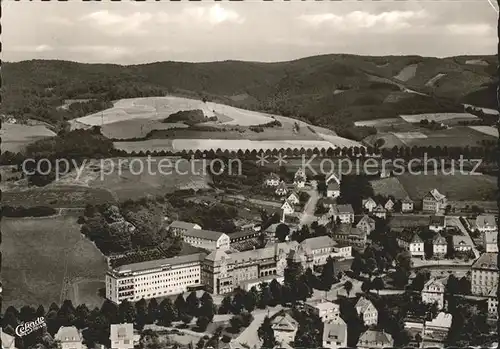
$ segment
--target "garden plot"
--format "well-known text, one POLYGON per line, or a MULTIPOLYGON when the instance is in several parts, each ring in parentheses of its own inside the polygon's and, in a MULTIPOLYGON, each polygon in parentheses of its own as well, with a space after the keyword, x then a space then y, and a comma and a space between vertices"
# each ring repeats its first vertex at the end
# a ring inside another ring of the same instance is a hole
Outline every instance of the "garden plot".
POLYGON ((497 128, 493 126, 469 126, 470 128, 474 130, 482 133, 488 135, 498 138, 499 136, 499 132, 497 128))
POLYGON ((399 80, 402 81, 407 81, 415 77, 418 64, 411 64, 402 69, 394 78, 399 80))
POLYGON ((467 113, 427 113, 425 114, 403 115, 399 116, 406 121, 410 123, 418 123, 423 120, 433 121, 438 122, 443 122, 449 120, 455 119, 470 120, 478 119, 478 117, 474 115, 467 113))

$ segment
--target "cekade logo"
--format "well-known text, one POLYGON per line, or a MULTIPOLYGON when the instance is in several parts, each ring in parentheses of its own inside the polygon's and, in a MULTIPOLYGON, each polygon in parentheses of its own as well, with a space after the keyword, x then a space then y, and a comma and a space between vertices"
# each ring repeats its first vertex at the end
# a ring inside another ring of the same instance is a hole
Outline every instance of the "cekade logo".
POLYGON ((32 321, 24 323, 16 327, 15 331, 18 336, 20 337, 25 336, 41 328, 46 326, 44 317, 39 317, 34 321, 32 321))

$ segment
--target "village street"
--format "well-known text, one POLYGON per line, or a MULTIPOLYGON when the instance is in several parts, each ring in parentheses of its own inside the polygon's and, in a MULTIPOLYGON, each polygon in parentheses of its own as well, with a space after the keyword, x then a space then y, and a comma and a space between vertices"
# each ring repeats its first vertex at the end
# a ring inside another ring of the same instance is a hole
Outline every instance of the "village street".
POLYGON ((316 218, 314 214, 315 212, 317 203, 319 199, 319 193, 315 190, 309 190, 306 192, 310 195, 309 199, 305 205, 302 214, 301 213, 299 228, 305 225, 309 225, 316 220, 316 218))

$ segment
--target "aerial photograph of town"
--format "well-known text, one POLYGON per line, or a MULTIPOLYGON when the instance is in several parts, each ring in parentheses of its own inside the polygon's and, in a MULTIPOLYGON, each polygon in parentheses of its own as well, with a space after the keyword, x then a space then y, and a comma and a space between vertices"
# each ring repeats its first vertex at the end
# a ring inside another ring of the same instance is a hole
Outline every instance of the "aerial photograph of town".
POLYGON ((498 348, 500 159, 498 38, 499 8, 495 1, 261 1, 227 2, 202 1, 2 2, 2 52, 0 185, 2 205, 1 236, 1 349, 281 349, 498 348))

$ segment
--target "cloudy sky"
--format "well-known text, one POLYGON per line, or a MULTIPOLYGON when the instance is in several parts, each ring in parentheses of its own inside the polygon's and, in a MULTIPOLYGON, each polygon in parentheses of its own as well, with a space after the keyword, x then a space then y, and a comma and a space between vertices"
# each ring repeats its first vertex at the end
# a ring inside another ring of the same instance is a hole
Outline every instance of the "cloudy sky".
POLYGON ((467 54, 495 54, 498 39, 496 31, 497 14, 487 0, 435 1, 416 0, 407 2, 377 1, 352 2, 348 0, 343 2, 262 2, 258 1, 237 2, 148 2, 144 3, 122 2, 111 3, 95 2, 3 2, 2 31, 3 60, 15 61, 39 58, 72 60, 83 62, 102 62, 129 64, 168 60, 197 62, 233 59, 259 61, 279 61, 326 53, 349 53, 371 55, 413 54, 438 57, 467 54))

